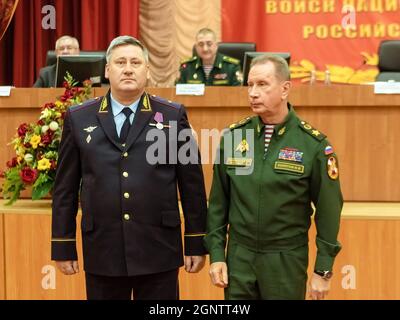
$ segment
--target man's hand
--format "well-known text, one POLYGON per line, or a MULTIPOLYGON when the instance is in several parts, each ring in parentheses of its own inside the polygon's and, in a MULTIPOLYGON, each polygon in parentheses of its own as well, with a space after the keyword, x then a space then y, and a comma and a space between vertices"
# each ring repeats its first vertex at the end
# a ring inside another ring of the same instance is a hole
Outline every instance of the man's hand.
POLYGON ((224 262, 215 262, 210 265, 209 275, 210 273, 211 280, 214 285, 221 288, 226 288, 228 285, 228 274, 227 269, 228 271, 227 264, 224 262))
POLYGON ((67 275, 71 275, 75 274, 79 272, 79 268, 78 261, 56 261, 56 265, 59 270, 64 274, 67 275))
POLYGON ((185 268, 186 272, 192 273, 196 273, 200 271, 204 266, 206 259, 206 257, 204 256, 185 256, 185 268))
POLYGON ((312 300, 321 300, 325 298, 329 292, 330 288, 331 280, 327 280, 322 278, 322 277, 315 273, 314 272, 310 281, 309 295, 312 300))

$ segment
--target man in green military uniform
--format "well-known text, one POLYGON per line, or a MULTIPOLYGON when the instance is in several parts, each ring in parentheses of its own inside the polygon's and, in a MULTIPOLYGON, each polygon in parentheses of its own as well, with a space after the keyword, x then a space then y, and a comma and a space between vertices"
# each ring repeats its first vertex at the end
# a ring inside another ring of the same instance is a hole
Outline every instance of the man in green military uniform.
POLYGON ((241 80, 242 76, 240 68, 240 61, 231 57, 218 53, 218 46, 215 33, 211 29, 203 28, 197 34, 195 47, 198 56, 194 56, 186 61, 183 61, 180 67, 180 74, 177 83, 182 84, 201 84, 203 83, 208 86, 234 86, 241 85, 241 80))
POLYGON ((213 182, 209 202, 209 208, 205 244, 210 253, 210 274, 213 284, 225 288, 225 299, 304 299, 306 294, 308 258, 308 232, 315 205, 315 213, 317 256, 310 284, 310 298, 323 299, 329 291, 334 260, 341 247, 337 239, 343 202, 339 180, 338 160, 331 145, 323 134, 304 121, 300 120, 287 100, 291 85, 288 65, 282 58, 270 55, 254 58, 249 75, 248 90, 251 107, 256 116, 247 118, 232 126, 222 137, 217 160, 214 166, 213 182), (226 242, 229 233, 228 249, 225 255, 226 242))

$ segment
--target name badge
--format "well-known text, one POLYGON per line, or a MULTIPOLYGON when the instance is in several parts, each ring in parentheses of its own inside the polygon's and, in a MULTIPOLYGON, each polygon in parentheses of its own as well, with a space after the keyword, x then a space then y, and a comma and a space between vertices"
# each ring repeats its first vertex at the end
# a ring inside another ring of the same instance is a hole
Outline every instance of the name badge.
POLYGON ((250 167, 252 164, 253 159, 249 158, 227 158, 226 163, 227 166, 240 167, 250 167))
POLYGON ((275 170, 285 171, 299 174, 303 174, 305 169, 304 165, 297 164, 295 163, 291 163, 280 161, 276 161, 274 167, 275 170))

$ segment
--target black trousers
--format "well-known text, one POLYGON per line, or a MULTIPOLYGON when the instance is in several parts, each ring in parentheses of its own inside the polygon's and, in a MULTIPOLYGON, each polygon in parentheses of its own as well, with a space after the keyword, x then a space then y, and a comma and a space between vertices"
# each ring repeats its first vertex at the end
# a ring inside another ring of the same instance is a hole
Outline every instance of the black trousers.
POLYGON ((170 271, 154 274, 135 276, 112 277, 96 275, 88 273, 85 274, 86 278, 86 291, 88 300, 131 300, 132 296, 136 300, 179 300, 179 296, 178 275, 179 269, 175 269, 170 271))

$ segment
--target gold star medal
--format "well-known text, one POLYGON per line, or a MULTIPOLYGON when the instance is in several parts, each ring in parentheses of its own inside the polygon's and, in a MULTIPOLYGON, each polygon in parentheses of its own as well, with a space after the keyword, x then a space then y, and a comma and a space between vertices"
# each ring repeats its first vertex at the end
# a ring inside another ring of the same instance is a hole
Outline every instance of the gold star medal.
POLYGON ((338 160, 334 157, 329 157, 327 163, 327 171, 329 178, 333 180, 337 180, 339 175, 339 171, 337 161, 338 160))
POLYGON ((236 149, 236 151, 238 151, 242 153, 246 151, 249 151, 250 149, 249 145, 245 139, 243 139, 239 144, 236 149))

